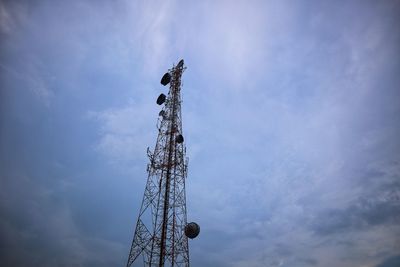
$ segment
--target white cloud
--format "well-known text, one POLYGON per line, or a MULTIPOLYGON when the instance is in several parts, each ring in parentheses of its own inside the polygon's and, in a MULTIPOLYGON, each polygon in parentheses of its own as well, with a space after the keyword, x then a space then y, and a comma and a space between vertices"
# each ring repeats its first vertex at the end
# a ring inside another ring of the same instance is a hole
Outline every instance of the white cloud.
POLYGON ((99 134, 99 140, 96 149, 107 157, 112 163, 127 163, 139 159, 145 159, 146 148, 149 147, 153 148, 156 136, 156 123, 157 115, 155 101, 150 101, 147 97, 148 103, 144 103, 140 101, 131 100, 124 108, 113 108, 99 112, 89 112, 89 118, 97 120, 101 126, 99 134))

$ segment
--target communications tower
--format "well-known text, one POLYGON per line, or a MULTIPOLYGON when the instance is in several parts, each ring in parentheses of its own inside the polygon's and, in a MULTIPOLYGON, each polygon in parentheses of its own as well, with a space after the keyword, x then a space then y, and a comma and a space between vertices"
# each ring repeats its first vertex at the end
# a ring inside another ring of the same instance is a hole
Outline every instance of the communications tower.
POLYGON ((170 69, 164 75, 161 80, 162 85, 170 85, 168 95, 160 94, 156 101, 157 105, 164 105, 157 120, 158 136, 154 151, 146 150, 150 161, 147 168, 148 177, 131 247, 128 259, 127 266, 190 266, 189 255, 188 238, 194 238, 199 234, 200 228, 195 222, 187 223, 186 199, 185 186, 187 174, 188 159, 185 155, 186 151, 182 129, 181 104, 181 80, 182 74, 186 68, 182 59, 178 64, 170 69))

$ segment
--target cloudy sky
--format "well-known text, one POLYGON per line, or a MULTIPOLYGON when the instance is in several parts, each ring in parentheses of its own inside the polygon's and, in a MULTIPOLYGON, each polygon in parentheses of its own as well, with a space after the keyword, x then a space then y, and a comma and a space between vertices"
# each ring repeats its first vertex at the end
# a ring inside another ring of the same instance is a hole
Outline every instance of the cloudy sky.
POLYGON ((56 1, 0 0, 0 265, 5 266, 122 266, 126 263, 146 180, 146 148, 155 146, 157 130, 155 126, 159 109, 155 102, 158 95, 167 90, 158 83, 164 72, 183 57, 187 66, 183 79, 183 126, 189 161, 187 185, 188 220, 198 222, 202 228, 199 237, 190 242, 191 266, 251 266, 400 267, 400 1, 157 1, 103 0, 56 1))

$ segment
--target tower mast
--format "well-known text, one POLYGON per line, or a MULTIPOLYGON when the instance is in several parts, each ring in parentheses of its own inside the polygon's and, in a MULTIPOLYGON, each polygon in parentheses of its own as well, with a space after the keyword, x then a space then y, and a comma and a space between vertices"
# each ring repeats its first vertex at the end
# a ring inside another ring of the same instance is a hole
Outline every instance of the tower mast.
POLYGON ((148 148, 147 152, 150 162, 147 167, 148 177, 132 243, 126 267, 139 263, 140 254, 143 260, 141 264, 134 266, 189 266, 189 256, 188 237, 193 238, 197 236, 200 230, 199 226, 195 223, 187 223, 185 183, 187 172, 188 160, 185 155, 186 150, 182 133, 181 100, 180 92, 182 74, 186 68, 182 59, 178 64, 168 71, 161 79, 161 84, 165 85, 170 84, 168 95, 160 94, 156 103, 165 107, 160 111, 157 126, 159 131, 156 144, 153 153, 148 148))

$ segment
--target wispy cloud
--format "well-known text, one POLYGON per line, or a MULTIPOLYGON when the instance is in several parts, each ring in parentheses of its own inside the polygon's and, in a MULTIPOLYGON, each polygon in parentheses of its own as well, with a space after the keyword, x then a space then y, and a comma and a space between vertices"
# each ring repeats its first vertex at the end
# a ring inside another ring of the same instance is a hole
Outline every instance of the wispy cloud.
POLYGON ((115 161, 130 162, 145 155, 146 147, 151 145, 155 138, 155 124, 150 123, 158 115, 154 112, 154 101, 147 103, 131 100, 126 107, 109 109, 101 112, 95 112, 93 111, 88 113, 88 118, 98 121, 101 126, 99 134, 100 138, 96 148, 100 152, 104 154, 110 160, 115 161))
POLYGON ((4 34, 8 33, 12 30, 14 22, 13 24, 13 22, 11 16, 5 6, 3 2, 1 2, 0 5, 0 30, 2 34, 4 34))
POLYGON ((25 70, 18 71, 12 68, 2 64, 0 64, 0 68, 3 73, 3 79, 6 80, 8 75, 13 79, 20 80, 35 97, 47 106, 50 106, 51 98, 54 96, 54 92, 50 89, 48 84, 42 76, 43 74, 38 71, 41 67, 37 64, 33 62, 28 62, 25 70))

